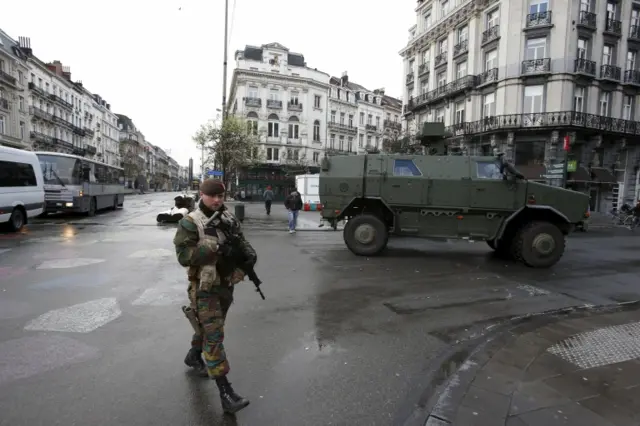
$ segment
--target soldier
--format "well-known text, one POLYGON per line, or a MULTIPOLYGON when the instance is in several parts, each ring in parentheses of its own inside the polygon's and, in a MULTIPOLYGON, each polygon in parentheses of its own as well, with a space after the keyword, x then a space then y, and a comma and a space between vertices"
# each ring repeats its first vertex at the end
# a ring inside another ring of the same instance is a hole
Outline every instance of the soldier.
POLYGON ((244 254, 255 264, 257 257, 255 251, 242 235, 238 220, 229 212, 224 204, 225 186, 221 181, 210 179, 204 181, 200 188, 200 201, 197 209, 179 222, 174 240, 178 261, 182 266, 186 267, 189 281, 188 293, 191 306, 182 308, 195 331, 189 351, 184 361, 186 365, 195 369, 199 374, 214 379, 219 387, 223 410, 228 413, 234 413, 249 405, 249 400, 236 394, 226 376, 229 371, 229 365, 223 345, 225 317, 233 300, 233 286, 244 279, 244 273, 230 265, 231 247, 225 243, 225 234, 215 226, 222 222, 230 227, 243 243, 244 254))

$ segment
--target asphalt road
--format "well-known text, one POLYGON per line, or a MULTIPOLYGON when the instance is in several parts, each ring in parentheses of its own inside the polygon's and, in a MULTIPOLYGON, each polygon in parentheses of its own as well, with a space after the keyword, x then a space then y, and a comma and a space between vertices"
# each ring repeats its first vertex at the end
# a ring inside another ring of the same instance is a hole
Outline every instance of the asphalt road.
POLYGON ((173 193, 127 197, 124 208, 91 218, 77 217, 50 218, 31 224, 23 234, 0 234, 0 425, 217 425, 400 425, 411 415, 425 387, 425 379, 435 356, 465 334, 479 333, 504 318, 588 304, 605 305, 640 299, 640 238, 623 229, 600 229, 570 237, 565 257, 551 270, 539 271, 495 259, 486 244, 463 241, 444 243, 415 240, 393 241, 386 256, 373 259, 354 256, 345 248, 340 231, 311 230, 288 235, 281 206, 274 206, 274 215, 252 222, 250 216, 259 214, 260 205, 248 206, 245 233, 259 253, 258 270, 267 299, 262 302, 249 281, 239 284, 228 319, 225 342, 231 365, 230 379, 237 391, 250 399, 252 404, 234 418, 222 415, 215 383, 191 375, 183 363, 192 332, 179 307, 186 302, 186 272, 176 262, 171 241, 175 228, 155 225, 155 215, 172 204, 173 193))

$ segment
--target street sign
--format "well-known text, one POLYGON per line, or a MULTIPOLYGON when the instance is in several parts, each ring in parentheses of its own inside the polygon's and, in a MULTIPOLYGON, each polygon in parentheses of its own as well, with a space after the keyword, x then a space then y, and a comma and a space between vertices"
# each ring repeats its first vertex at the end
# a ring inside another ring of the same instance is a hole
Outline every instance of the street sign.
POLYGON ((208 170, 207 173, 208 176, 221 176, 223 175, 222 171, 214 170, 208 170))

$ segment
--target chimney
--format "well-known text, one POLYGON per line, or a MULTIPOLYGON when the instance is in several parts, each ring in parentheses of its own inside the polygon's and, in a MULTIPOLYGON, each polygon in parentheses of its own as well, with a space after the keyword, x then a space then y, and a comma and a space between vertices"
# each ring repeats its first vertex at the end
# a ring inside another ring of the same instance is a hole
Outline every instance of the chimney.
POLYGON ((341 82, 341 86, 346 86, 348 83, 348 76, 347 71, 346 71, 342 73, 341 82))
POLYGON ((107 103, 106 106, 107 109, 110 110, 110 104, 107 103))
POLYGON ((33 56, 32 50, 30 42, 30 38, 26 37, 19 37, 18 40, 19 46, 22 51, 28 56, 33 56))

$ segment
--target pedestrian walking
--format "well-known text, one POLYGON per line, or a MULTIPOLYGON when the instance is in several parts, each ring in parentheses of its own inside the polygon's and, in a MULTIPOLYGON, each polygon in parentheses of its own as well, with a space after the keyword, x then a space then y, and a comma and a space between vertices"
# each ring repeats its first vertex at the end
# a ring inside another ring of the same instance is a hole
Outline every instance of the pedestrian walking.
POLYGON ((292 234, 296 232, 297 220, 299 212, 302 209, 303 205, 301 197, 297 189, 294 189, 287 197, 285 201, 285 206, 288 211, 288 221, 289 233, 292 234))
POLYGON ((273 200, 274 195, 271 186, 267 186, 267 188, 264 192, 263 194, 263 198, 265 202, 265 206, 266 214, 270 216, 272 202, 273 200))
POLYGON ((200 201, 196 210, 190 213, 178 223, 178 229, 173 240, 179 264, 186 268, 189 282, 188 291, 190 306, 183 306, 183 310, 194 330, 190 349, 184 361, 186 365, 195 369, 201 374, 215 380, 219 389, 223 410, 228 413, 234 413, 249 405, 249 400, 236 393, 227 378, 230 369, 223 343, 225 319, 233 300, 234 285, 245 279, 243 272, 234 268, 232 261, 234 253, 232 248, 226 241, 225 233, 220 228, 231 229, 241 242, 240 249, 252 265, 257 261, 256 252, 242 234, 239 221, 224 205, 225 186, 220 180, 208 179, 200 185, 200 201))

